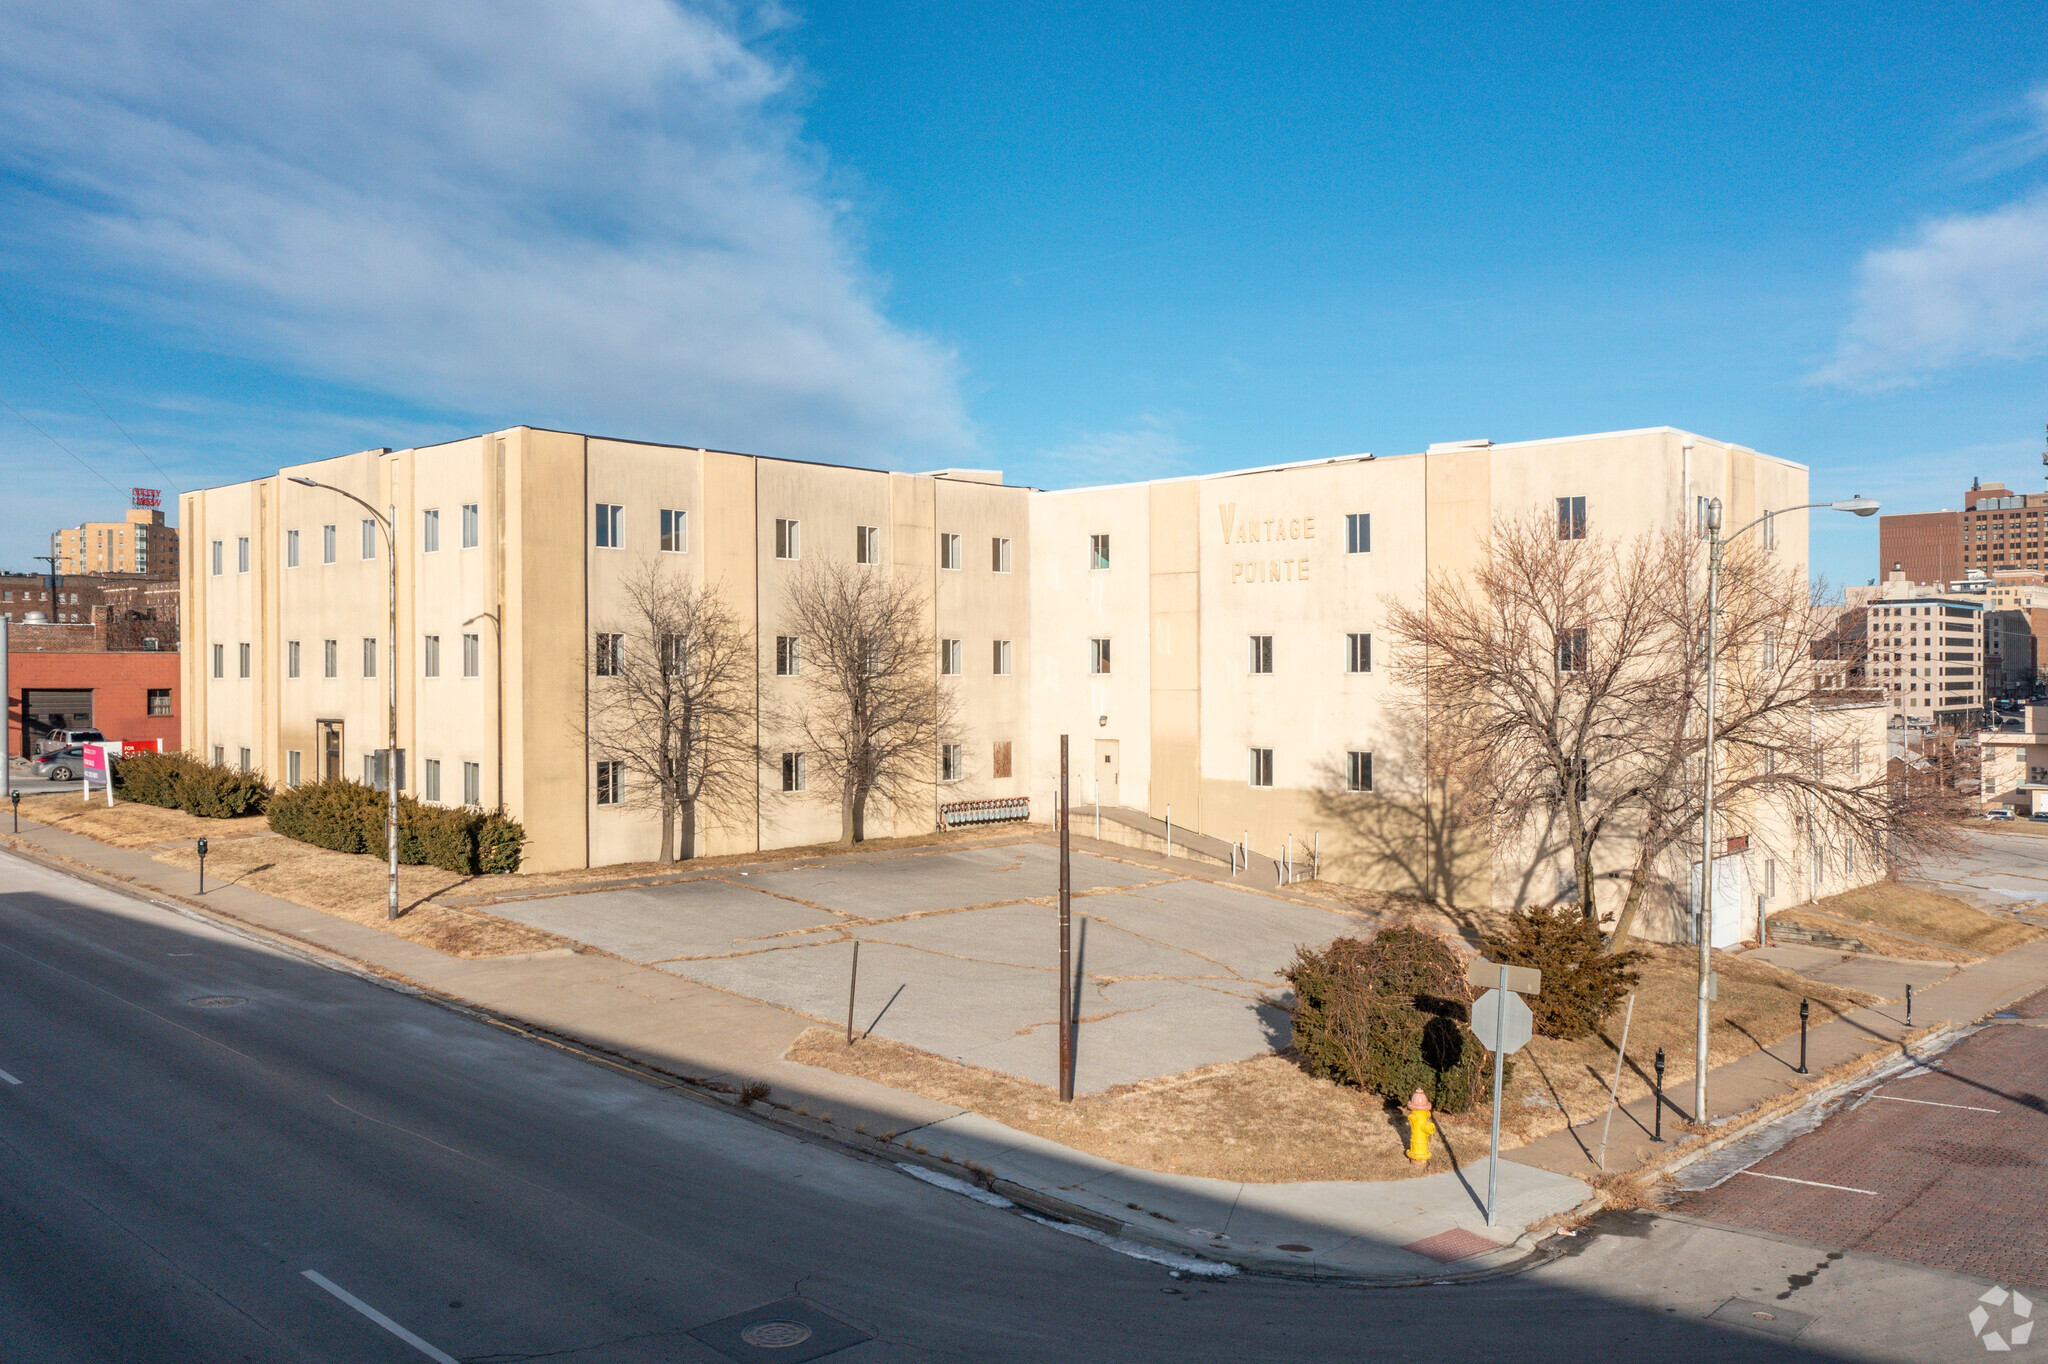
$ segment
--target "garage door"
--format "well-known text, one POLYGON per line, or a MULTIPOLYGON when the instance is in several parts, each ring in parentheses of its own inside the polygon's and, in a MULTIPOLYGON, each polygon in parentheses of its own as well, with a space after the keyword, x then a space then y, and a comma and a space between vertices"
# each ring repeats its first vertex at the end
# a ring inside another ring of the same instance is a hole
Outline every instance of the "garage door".
POLYGON ((43 746, 51 730, 93 727, 93 691, 86 690, 25 690, 24 707, 28 720, 24 733, 25 753, 31 754, 43 746))

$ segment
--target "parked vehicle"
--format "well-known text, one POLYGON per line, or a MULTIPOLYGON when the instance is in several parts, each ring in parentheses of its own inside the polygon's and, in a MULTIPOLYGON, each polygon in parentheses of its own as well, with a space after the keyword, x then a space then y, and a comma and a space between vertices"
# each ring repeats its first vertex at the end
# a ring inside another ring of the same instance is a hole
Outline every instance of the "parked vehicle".
POLYGON ((35 760, 33 766, 35 775, 41 778, 63 782, 79 779, 84 770, 84 748, 75 744, 41 754, 35 760))
POLYGON ((1984 818, 1988 820, 2007 821, 2014 819, 2014 811, 2009 807, 2000 807, 1985 811, 1984 818))
POLYGON ((92 742, 103 742, 106 738, 101 731, 91 728, 56 730, 50 732, 45 739, 45 751, 92 742))
POLYGON ((2034 821, 2048 822, 2048 810, 2034 811, 2029 818, 2034 821))

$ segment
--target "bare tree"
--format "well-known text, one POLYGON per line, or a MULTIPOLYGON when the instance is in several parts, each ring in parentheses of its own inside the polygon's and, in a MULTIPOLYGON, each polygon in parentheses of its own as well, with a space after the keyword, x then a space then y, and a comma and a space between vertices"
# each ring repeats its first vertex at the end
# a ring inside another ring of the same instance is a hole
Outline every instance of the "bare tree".
POLYGON ((620 580, 626 603, 618 619, 600 622, 593 646, 589 735, 593 747, 625 765, 624 802, 660 810, 663 861, 699 856, 700 827, 705 823, 722 823, 751 808, 758 765, 755 743, 754 645, 751 631, 727 602, 720 587, 694 584, 678 570, 650 556, 620 580))
POLYGON ((885 568, 813 559, 791 577, 784 592, 783 618, 799 642, 798 705, 777 719, 779 727, 801 734, 822 778, 837 792, 841 804, 843 840, 864 841, 868 802, 876 796, 895 806, 935 782, 938 742, 953 726, 957 702, 939 680, 928 595, 910 580, 893 577, 885 568))
MULTIPOLYGON (((1444 785, 1454 805, 1490 823, 1494 848, 1538 862, 1559 853, 1572 869, 1555 898, 1571 897, 1596 918, 1600 884, 1618 885, 1610 948, 1628 939, 1647 894, 1699 829, 1706 678, 1704 545, 1681 527, 1632 539, 1562 538, 1553 520, 1540 515, 1497 523, 1486 559, 1469 575, 1433 577, 1419 602, 1390 602, 1394 673, 1410 708, 1425 715, 1432 767, 1458 776, 1444 785)), ((1952 825, 1887 779, 1881 754, 1859 752, 1868 709, 1818 691, 1816 659, 1832 628, 1802 574, 1749 543, 1728 548, 1722 583, 1717 738, 1718 826, 1787 831, 1806 847, 1856 847, 1897 867, 1944 844, 1952 825)), ((1549 899, 1525 886, 1522 899, 1549 899)))

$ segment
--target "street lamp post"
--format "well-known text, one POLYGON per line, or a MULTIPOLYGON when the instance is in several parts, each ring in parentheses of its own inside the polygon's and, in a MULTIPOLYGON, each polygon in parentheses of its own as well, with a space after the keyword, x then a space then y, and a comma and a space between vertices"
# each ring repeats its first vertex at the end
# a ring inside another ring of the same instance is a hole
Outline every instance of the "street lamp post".
POLYGON ((1705 722, 1702 762, 1703 804, 1701 839, 1700 911, 1698 925, 1698 980, 1694 1104, 1694 1121, 1704 1127, 1708 1121, 1709 1006, 1712 986, 1713 835, 1718 649, 1719 592, 1724 546, 1773 517, 1804 509, 1827 508, 1866 517, 1881 509, 1878 501, 1859 497, 1828 503, 1812 503, 1765 513, 1729 535, 1722 537, 1723 505, 1719 497, 1708 500, 1705 519, 1710 539, 1707 604, 1705 722))
POLYGON ((365 508, 385 535, 389 573, 389 648, 386 661, 388 710, 388 746, 385 752, 384 775, 387 797, 387 919, 395 921, 399 916, 398 866, 398 679, 399 665, 397 567, 394 518, 395 506, 387 516, 354 493, 308 478, 295 476, 289 480, 295 484, 335 492, 365 508))

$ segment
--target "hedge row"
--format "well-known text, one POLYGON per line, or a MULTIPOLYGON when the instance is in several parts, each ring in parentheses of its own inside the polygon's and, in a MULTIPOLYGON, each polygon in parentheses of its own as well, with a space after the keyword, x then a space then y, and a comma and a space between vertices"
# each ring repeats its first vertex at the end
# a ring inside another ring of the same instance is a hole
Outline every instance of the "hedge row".
MULTIPOLYGON (((512 873, 519 868, 524 838, 523 826, 509 818, 464 807, 429 806, 401 793, 399 800, 398 838, 400 863, 434 866, 457 874, 512 873)), ((349 778, 308 783, 276 794, 268 805, 272 830, 306 843, 348 853, 384 853, 387 846, 387 797, 383 791, 349 778)))
POLYGON ((262 813, 273 798, 271 787, 259 776, 220 764, 203 763, 181 752, 155 753, 141 752, 117 760, 114 766, 114 788, 122 799, 176 809, 204 818, 233 818, 262 813))

